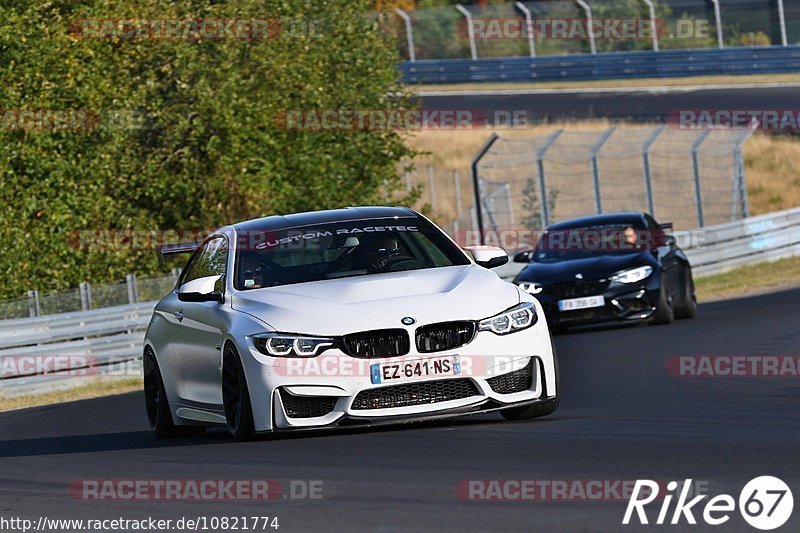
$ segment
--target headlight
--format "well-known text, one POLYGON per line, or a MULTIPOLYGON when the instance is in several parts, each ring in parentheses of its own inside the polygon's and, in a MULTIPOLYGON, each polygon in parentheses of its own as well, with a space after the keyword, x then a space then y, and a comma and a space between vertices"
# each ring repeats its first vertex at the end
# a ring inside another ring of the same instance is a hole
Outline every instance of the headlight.
POLYGON ((491 331, 496 334, 501 335, 510 333, 525 329, 531 326, 537 322, 538 318, 535 307, 533 303, 525 302, 514 307, 498 315, 480 321, 478 331, 491 331))
POLYGON ((528 293, 533 295, 541 293, 544 289, 542 285, 538 283, 534 282, 521 282, 517 284, 520 288, 520 289, 528 293))
POLYGON ((648 266, 644 266, 621 272, 611 277, 611 280, 617 282, 626 284, 638 282, 648 277, 652 272, 652 267, 648 266))
POLYGON ((297 335, 298 334, 268 333, 257 335, 252 337, 255 347, 263 354, 275 357, 314 357, 326 349, 333 346, 334 342, 332 338, 297 335))

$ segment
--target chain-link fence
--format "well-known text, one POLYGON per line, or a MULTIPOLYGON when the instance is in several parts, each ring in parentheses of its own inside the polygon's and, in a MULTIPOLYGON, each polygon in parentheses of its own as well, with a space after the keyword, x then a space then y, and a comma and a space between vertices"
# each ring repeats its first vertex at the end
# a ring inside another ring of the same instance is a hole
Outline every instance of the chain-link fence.
POLYGON ((173 289, 177 280, 178 271, 174 270, 172 274, 165 276, 139 279, 134 275, 128 275, 125 281, 109 284, 95 284, 83 283, 77 288, 59 292, 44 293, 34 290, 28 291, 26 297, 4 300, 0 300, 0 320, 32 317, 89 310, 159 300, 173 289))
POLYGON ((402 57, 407 60, 536 56, 639 50, 660 50, 792 44, 800 42, 800 3, 795 0, 727 0, 719 2, 718 7, 711 0, 655 0, 651 6, 643 0, 537 0, 533 1, 469 4, 403 10, 399 8, 381 17, 386 31, 396 38, 402 57))
MULTIPOLYGON (((753 130, 679 130, 663 126, 612 128, 595 132, 558 130, 546 135, 508 138, 494 134, 488 139, 486 151, 478 157, 474 168, 479 185, 479 210, 474 210, 474 202, 467 202, 446 229, 463 244, 468 242, 465 231, 489 233, 511 230, 539 230, 556 221, 599 213, 627 211, 646 211, 660 220, 673 222, 676 229, 688 229, 737 220, 748 216, 742 146, 753 130)), ((428 168, 427 173, 434 177, 442 175, 441 171, 428 168)), ((441 181, 433 180, 439 188, 441 181)))

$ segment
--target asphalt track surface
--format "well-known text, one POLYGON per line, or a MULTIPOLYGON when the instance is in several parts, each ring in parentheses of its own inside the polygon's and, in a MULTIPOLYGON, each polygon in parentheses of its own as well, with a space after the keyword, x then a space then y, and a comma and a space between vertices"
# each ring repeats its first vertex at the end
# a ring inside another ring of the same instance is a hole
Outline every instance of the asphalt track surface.
MULTIPOLYGON (((737 497, 746 482, 759 475, 776 475, 792 486, 796 503, 800 497, 800 445, 800 378, 678 378, 665 371, 665 360, 672 355, 797 354, 800 343, 798 324, 800 290, 701 305, 698 318, 669 325, 590 330, 556 337, 563 383, 561 408, 551 417, 527 422, 505 422, 496 414, 450 421, 366 430, 303 434, 238 444, 219 431, 200 437, 158 441, 147 430, 141 393, 0 413, 0 515, 5 517, 116 518, 253 515, 279 516, 280 531, 647 531, 656 526, 620 526, 626 503, 618 501, 506 502, 461 501, 453 490, 459 481, 468 479, 603 480, 647 478, 662 480, 696 479, 707 482, 710 494, 727 493, 737 497), (323 480, 323 499, 265 502, 83 501, 69 496, 68 485, 78 479, 246 479, 323 480)), ((727 524, 712 529, 719 531, 755 531, 735 512, 727 524)), ((800 513, 798 509, 781 531, 799 531, 800 513)), ((686 531, 686 522, 679 526, 659 526, 661 531, 686 531)))
POLYGON ((706 88, 700 86, 692 88, 644 88, 640 90, 560 90, 504 92, 474 92, 459 94, 455 91, 449 94, 420 96, 421 106, 426 110, 445 110, 460 111, 467 110, 494 123, 496 117, 502 122, 507 113, 523 112, 529 122, 545 122, 553 120, 605 118, 617 120, 652 121, 659 122, 681 110, 797 110, 800 97, 800 86, 748 87, 718 87, 706 88))

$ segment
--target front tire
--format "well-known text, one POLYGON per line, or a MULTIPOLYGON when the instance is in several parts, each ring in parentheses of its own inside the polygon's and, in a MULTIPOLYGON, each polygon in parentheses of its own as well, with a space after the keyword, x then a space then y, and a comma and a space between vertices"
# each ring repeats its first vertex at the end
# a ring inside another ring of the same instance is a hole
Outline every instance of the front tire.
POLYGON ((675 309, 675 317, 679 319, 685 319, 694 318, 697 314, 697 301, 691 270, 687 268, 686 274, 683 286, 683 294, 680 304, 675 309))
POLYGON ((243 367, 237 351, 231 344, 226 344, 223 358, 222 381, 223 405, 227 424, 229 431, 234 438, 241 441, 252 439, 255 434, 253 418, 249 392, 243 367))
POLYGON ((663 277, 660 285, 659 298, 655 312, 652 320, 652 324, 656 325, 671 324, 674 320, 675 316, 672 299, 668 294, 665 285, 663 277))

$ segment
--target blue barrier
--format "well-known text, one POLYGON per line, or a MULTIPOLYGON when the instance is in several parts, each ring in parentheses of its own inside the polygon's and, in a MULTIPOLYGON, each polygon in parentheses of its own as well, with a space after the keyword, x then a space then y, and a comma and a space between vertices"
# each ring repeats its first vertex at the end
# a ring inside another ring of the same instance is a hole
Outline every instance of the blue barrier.
POLYGON ((461 59, 406 61, 400 64, 404 83, 415 84, 513 81, 544 81, 693 76, 704 75, 777 73, 800 72, 800 46, 794 45, 787 47, 740 47, 721 50, 713 49, 619 52, 590 54, 531 57, 488 58, 475 60, 461 59))

